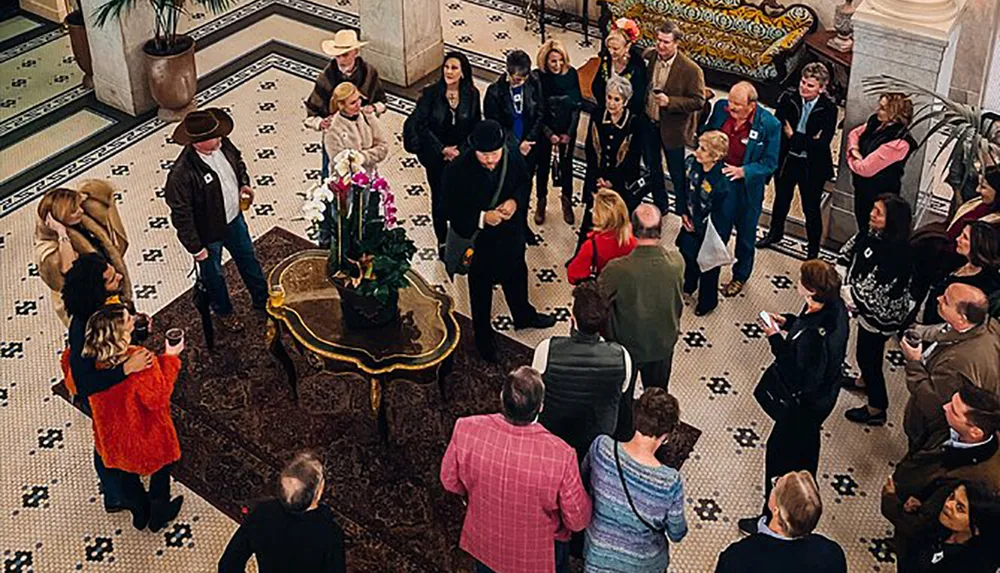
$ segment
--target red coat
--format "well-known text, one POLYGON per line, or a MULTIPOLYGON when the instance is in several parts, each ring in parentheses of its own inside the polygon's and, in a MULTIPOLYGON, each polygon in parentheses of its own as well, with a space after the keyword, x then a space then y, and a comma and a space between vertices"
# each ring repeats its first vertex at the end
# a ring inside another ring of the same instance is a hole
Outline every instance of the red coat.
POLYGON ((593 231, 589 232, 587 240, 581 245, 579 250, 569 264, 567 269, 568 281, 574 285, 590 276, 590 271, 593 255, 593 245, 596 244, 597 252, 597 267, 598 273, 613 259, 624 256, 632 252, 636 245, 636 238, 630 234, 625 246, 618 243, 617 232, 609 230, 599 232, 593 231))
MULTIPOLYGON (((159 356, 150 368, 130 375, 122 383, 90 396, 89 401, 92 411, 95 447, 106 466, 141 475, 150 475, 167 465, 180 459, 180 447, 170 410, 170 399, 181 365, 180 357, 165 354, 159 356)), ((73 384, 66 351, 63 356, 63 367, 68 387, 73 384)), ((131 347, 129 353, 139 347, 131 347)))

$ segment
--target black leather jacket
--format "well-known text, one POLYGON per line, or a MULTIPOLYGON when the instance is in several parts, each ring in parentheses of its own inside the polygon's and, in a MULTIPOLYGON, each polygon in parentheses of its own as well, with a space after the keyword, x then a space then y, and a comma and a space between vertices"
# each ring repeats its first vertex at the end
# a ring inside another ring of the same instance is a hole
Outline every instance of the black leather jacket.
MULTIPOLYGON (((523 133, 520 141, 536 141, 543 136, 543 122, 545 114, 545 103, 540 82, 536 73, 532 71, 524 85, 522 114, 523 120, 523 133)), ((483 114, 486 119, 495 119, 506 131, 512 131, 514 122, 514 113, 510 85, 505 73, 488 87, 484 100, 483 107, 483 114)))
POLYGON ((419 157, 440 158, 443 148, 449 146, 456 146, 463 152, 467 147, 467 139, 474 127, 482 118, 479 90, 470 84, 463 84, 460 88, 460 103, 453 113, 445 96, 445 86, 443 82, 438 82, 425 88, 417 102, 416 108, 413 112, 421 144, 419 157))

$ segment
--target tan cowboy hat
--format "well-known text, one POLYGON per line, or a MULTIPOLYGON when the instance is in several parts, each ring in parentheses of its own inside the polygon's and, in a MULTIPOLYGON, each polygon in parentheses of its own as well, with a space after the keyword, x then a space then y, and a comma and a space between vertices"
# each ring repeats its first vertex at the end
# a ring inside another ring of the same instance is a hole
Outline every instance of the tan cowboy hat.
POLYGON ((333 57, 343 54, 351 50, 360 48, 369 42, 360 42, 356 31, 346 29, 337 31, 333 39, 323 41, 321 45, 322 51, 327 55, 333 57))
POLYGON ((226 137, 233 131, 233 120, 226 112, 217 108, 207 108, 202 110, 196 110, 188 113, 175 129, 172 138, 175 143, 182 145, 204 141, 219 137, 226 137))

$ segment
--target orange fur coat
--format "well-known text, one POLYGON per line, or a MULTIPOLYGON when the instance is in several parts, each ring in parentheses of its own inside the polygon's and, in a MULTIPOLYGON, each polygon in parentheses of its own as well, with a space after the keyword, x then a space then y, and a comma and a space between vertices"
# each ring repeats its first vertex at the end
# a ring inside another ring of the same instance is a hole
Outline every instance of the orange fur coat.
MULTIPOLYGON (((170 410, 170 399, 181 365, 180 357, 163 354, 154 361, 151 368, 132 374, 122 383, 90 396, 89 400, 92 411, 95 446, 106 466, 141 475, 150 475, 167 465, 180 459, 180 447, 170 410)), ((61 359, 68 388, 74 388, 68 362, 69 354, 68 348, 61 359)))

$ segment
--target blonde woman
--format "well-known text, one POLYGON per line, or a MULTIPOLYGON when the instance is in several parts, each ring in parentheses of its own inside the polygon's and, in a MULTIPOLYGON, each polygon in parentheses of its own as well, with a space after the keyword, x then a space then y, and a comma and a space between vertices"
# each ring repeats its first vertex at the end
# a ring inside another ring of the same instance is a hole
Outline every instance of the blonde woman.
POLYGON ((642 57, 642 51, 634 44, 640 37, 639 27, 633 20, 621 18, 613 23, 605 41, 605 49, 600 53, 601 63, 591 85, 592 93, 599 109, 604 107, 608 81, 614 76, 619 76, 630 82, 634 95, 629 102, 629 109, 638 116, 644 112, 648 84, 646 63, 642 57))
POLYGON ((341 151, 348 149, 360 150, 365 156, 364 168, 370 172, 388 155, 388 144, 378 120, 373 114, 362 113, 362 93, 351 82, 343 82, 335 88, 331 99, 330 108, 332 119, 323 136, 324 148, 331 160, 341 151))
POLYGON ((709 220, 718 230, 722 222, 724 202, 732 187, 732 183, 722 171, 729 144, 728 136, 720 131, 709 131, 699 137, 698 146, 694 153, 686 159, 686 189, 679 189, 677 199, 678 210, 682 218, 682 228, 677 239, 677 245, 685 261, 684 283, 683 290, 688 297, 698 291, 698 301, 695 311, 695 316, 703 316, 713 311, 718 303, 718 285, 721 266, 702 272, 697 261, 698 255, 705 240, 709 220))
POLYGON ((636 242, 629 220, 629 213, 624 201, 618 193, 608 189, 601 189, 595 195, 592 213, 594 228, 587 234, 587 238, 568 265, 567 272, 569 282, 575 285, 582 281, 595 278, 609 261, 628 254, 635 248, 636 242))
POLYGON ((567 224, 574 225, 574 214, 572 206, 572 151, 575 146, 576 135, 582 101, 581 89, 576 69, 571 66, 568 52, 559 40, 552 39, 545 42, 538 51, 536 57, 539 78, 546 105, 542 127, 544 134, 538 141, 537 149, 539 164, 536 176, 536 190, 538 201, 534 220, 537 225, 544 224, 548 189, 548 179, 551 171, 554 186, 561 188, 561 203, 563 218, 567 224))
POLYGON ((114 190, 107 182, 98 180, 83 181, 78 191, 66 188, 59 188, 48 191, 38 204, 34 246, 35 259, 41 279, 53 291, 51 297, 55 311, 67 328, 70 320, 63 307, 61 292, 65 275, 79 255, 96 252, 104 256, 122 277, 121 295, 123 302, 132 303, 132 289, 124 258, 129 243, 114 198, 114 190))
MULTIPOLYGON (((129 374, 123 382, 90 396, 94 431, 95 447, 108 471, 119 474, 126 505, 132 513, 134 527, 141 530, 147 527, 154 532, 159 531, 180 512, 183 496, 170 500, 170 466, 180 459, 180 446, 170 413, 170 399, 181 365, 179 355, 184 347, 182 342, 176 346, 167 346, 150 368, 129 374), (150 476, 149 493, 143 487, 140 476, 150 476)), ((144 348, 131 345, 134 318, 124 305, 108 305, 95 312, 88 321, 83 356, 95 360, 99 368, 113 368, 127 361, 132 353, 141 352, 144 348)))

